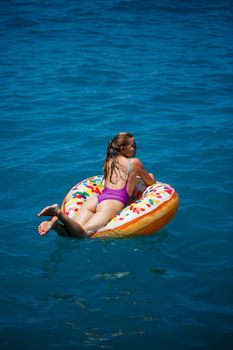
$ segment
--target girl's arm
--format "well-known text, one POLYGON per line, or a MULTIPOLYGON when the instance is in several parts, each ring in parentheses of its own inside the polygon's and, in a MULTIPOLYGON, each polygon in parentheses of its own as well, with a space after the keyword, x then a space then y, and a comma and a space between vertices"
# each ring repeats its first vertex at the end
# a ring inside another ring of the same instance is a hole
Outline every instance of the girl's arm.
POLYGON ((156 181, 153 174, 147 172, 147 171, 144 167, 142 163, 138 158, 134 159, 135 170, 138 176, 142 179, 146 186, 149 186, 156 183, 156 181))

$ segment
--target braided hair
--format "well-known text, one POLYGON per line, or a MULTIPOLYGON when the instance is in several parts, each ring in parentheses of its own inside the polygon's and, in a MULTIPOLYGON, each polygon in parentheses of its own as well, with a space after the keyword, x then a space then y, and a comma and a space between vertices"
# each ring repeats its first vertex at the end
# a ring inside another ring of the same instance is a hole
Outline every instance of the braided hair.
POLYGON ((112 181, 112 177, 114 173, 117 174, 117 170, 121 170, 119 168, 119 160, 118 156, 123 155, 121 147, 123 146, 127 146, 129 143, 129 139, 134 137, 133 134, 126 132, 122 132, 116 135, 115 135, 113 139, 109 142, 107 149, 107 153, 104 162, 104 177, 105 181, 108 177, 109 173, 110 170, 110 174, 109 178, 111 183, 112 181))

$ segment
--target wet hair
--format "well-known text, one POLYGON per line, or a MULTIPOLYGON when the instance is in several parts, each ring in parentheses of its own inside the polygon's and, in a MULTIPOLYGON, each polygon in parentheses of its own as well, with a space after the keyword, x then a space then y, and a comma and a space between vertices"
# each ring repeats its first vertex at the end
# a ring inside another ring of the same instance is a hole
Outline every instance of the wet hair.
POLYGON ((104 179, 107 179, 110 170, 110 176, 109 178, 112 183, 112 177, 114 173, 117 174, 117 170, 119 170, 119 156, 124 154, 122 151, 122 146, 128 146, 129 144, 129 139, 134 137, 134 135, 130 133, 126 132, 121 132, 113 137, 113 139, 108 143, 107 152, 104 162, 104 179))

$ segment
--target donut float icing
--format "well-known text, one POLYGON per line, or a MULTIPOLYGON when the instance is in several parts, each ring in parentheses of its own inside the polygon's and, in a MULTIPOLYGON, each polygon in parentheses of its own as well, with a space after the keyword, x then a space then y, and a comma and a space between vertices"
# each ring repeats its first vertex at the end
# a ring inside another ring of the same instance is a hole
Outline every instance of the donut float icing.
MULTIPOLYGON (((90 239, 101 238, 120 238, 147 235, 152 234, 164 227, 174 216, 177 210, 179 202, 179 198, 177 193, 171 185, 157 181, 156 184, 146 187, 141 179, 137 179, 137 180, 134 192, 127 206, 117 213, 115 217, 91 236, 90 239)), ((103 176, 97 175, 84 180, 75 185, 68 193, 64 199, 61 208, 64 213, 75 220, 79 209, 86 199, 94 195, 98 195, 102 193, 104 186, 103 176)))

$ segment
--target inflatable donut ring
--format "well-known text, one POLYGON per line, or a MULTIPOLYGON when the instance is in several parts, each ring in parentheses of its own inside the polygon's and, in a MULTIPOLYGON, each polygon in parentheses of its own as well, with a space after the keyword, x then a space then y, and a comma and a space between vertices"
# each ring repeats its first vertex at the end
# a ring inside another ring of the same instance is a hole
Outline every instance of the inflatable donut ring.
MULTIPOLYGON (((145 186, 142 180, 138 179, 137 180, 134 192, 127 206, 119 212, 116 215, 108 224, 101 228, 90 237, 91 239, 98 238, 112 237, 113 238, 121 238, 152 234, 164 227, 174 216, 178 208, 179 200, 177 193, 170 185, 159 182, 148 187, 145 186)), ((75 220, 79 209, 86 199, 102 193, 104 186, 103 176, 98 175, 86 179, 78 183, 69 191, 62 203, 62 212, 75 220)))

